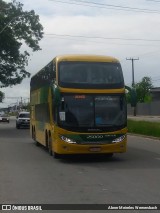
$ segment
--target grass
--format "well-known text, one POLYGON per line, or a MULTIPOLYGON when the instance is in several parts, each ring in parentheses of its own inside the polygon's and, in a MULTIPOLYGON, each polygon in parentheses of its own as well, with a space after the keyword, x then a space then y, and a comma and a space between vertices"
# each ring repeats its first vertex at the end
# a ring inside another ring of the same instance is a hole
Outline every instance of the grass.
POLYGON ((160 123, 156 122, 140 121, 136 121, 129 119, 128 120, 128 132, 131 133, 141 134, 144 135, 156 137, 160 137, 160 123))

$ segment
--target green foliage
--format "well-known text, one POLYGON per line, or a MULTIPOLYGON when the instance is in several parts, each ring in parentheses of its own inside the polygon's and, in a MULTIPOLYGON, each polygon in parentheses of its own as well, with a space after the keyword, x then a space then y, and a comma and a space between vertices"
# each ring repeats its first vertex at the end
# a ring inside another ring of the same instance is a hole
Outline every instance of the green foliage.
POLYGON ((127 90, 130 91, 126 94, 127 102, 127 103, 131 103, 133 106, 132 102, 136 102, 134 101, 136 98, 137 102, 143 103, 143 102, 147 103, 151 102, 152 98, 151 100, 150 89, 153 87, 152 82, 150 77, 143 77, 141 81, 137 83, 136 83, 134 87, 136 91, 136 95, 132 94, 130 94, 134 92, 131 90, 127 90))
POLYGON ((32 51, 36 51, 40 50, 39 43, 43 36, 43 28, 39 21, 39 16, 35 14, 34 10, 28 11, 23 11, 23 4, 19 3, 14 0, 8 3, 2 0, 0 0, 0 72, 0 87, 5 87, 18 84, 25 78, 30 76, 30 73, 25 70, 25 66, 27 65, 29 56, 30 55, 28 51, 21 52, 22 50, 22 45, 25 43, 28 47, 32 49, 32 51))
POLYGON ((137 101, 141 103, 145 102, 149 102, 147 101, 151 100, 150 93, 150 89, 153 87, 152 82, 150 77, 143 77, 141 81, 135 84, 135 86, 137 94, 137 101))
POLYGON ((149 136, 160 137, 160 123, 156 122, 140 121, 136 121, 128 119, 128 131, 129 133, 133 133, 145 135, 149 136))
POLYGON ((144 99, 144 102, 147 103, 151 103, 152 99, 151 95, 149 94, 150 95, 146 95, 144 99))
POLYGON ((5 97, 4 93, 0 91, 0 102, 2 102, 5 97))

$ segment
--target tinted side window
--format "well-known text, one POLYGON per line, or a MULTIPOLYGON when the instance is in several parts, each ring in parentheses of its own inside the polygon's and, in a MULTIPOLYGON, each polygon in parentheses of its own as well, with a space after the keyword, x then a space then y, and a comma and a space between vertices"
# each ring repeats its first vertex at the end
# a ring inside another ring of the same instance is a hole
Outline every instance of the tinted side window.
POLYGON ((31 91, 38 89, 45 86, 49 86, 54 80, 56 75, 55 64, 53 67, 53 61, 52 61, 42 69, 34 76, 31 79, 30 85, 31 91))

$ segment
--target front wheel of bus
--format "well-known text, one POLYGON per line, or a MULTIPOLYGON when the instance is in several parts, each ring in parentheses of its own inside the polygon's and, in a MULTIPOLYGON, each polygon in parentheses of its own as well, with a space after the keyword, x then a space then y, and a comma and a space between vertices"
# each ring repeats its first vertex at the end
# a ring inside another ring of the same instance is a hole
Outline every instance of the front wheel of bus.
POLYGON ((55 152, 54 151, 53 155, 55 159, 59 159, 60 158, 60 154, 59 154, 55 152))
POLYGON ((112 153, 107 153, 105 156, 108 158, 112 158, 114 154, 112 153))
POLYGON ((51 156, 52 156, 53 152, 52 154, 52 142, 51 135, 49 133, 48 140, 48 151, 51 156))

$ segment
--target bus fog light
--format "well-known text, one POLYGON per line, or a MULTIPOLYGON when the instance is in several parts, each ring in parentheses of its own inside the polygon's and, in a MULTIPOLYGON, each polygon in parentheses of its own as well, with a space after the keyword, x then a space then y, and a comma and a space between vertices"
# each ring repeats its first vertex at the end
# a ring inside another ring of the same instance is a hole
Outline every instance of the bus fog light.
POLYGON ((113 140, 112 143, 118 143, 123 141, 126 137, 126 135, 123 135, 113 140))
POLYGON ((72 144, 76 144, 76 142, 71 139, 66 137, 62 135, 60 135, 60 139, 68 143, 72 144))

